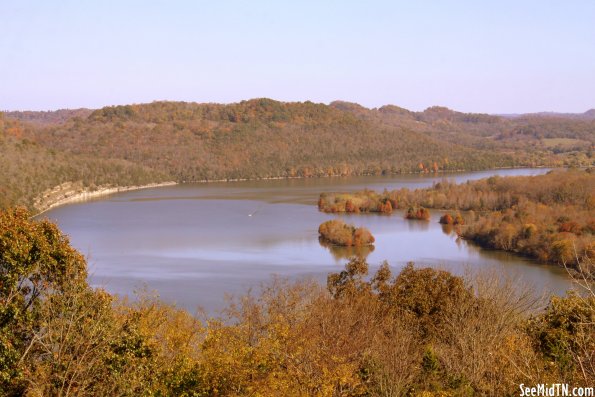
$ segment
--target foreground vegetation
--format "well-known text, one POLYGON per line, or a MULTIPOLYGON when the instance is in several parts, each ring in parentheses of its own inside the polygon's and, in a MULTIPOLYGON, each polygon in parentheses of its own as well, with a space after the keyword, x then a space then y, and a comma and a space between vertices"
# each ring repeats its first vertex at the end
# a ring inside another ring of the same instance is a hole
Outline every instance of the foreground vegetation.
MULTIPOLYGON (((326 212, 382 212, 389 203, 391 208, 407 210, 407 218, 418 219, 418 215, 428 220, 430 215, 421 209, 430 208, 452 211, 467 211, 463 214, 445 214, 440 222, 456 224, 459 235, 484 247, 509 251, 529 256, 543 262, 556 263, 578 269, 581 259, 586 258, 591 263, 595 257, 595 174, 589 169, 585 171, 575 170, 549 172, 545 175, 520 177, 493 177, 457 185, 444 181, 426 189, 410 190, 406 188, 392 191, 376 192, 367 190, 353 193, 321 194, 318 205, 320 210, 326 212)), ((588 267, 582 270, 595 277, 595 267, 584 265, 588 267)))
POLYGON ((46 221, 32 221, 26 211, 20 209, 0 212, 0 394, 8 396, 228 396, 251 395, 386 396, 517 395, 519 384, 564 382, 574 385, 592 386, 595 382, 595 293, 552 298, 544 308, 527 288, 484 276, 462 278, 443 271, 409 265, 394 277, 386 263, 369 279, 367 262, 353 258, 342 272, 329 275, 327 288, 308 281, 290 283, 276 279, 256 295, 246 295, 228 307, 223 316, 202 321, 146 295, 134 303, 119 299, 86 284, 86 262, 54 225, 46 221))
POLYGON ((355 104, 336 102, 329 105, 310 103, 285 103, 267 99, 256 99, 228 105, 169 102, 108 107, 96 110, 82 109, 51 112, 9 112, 0 116, 0 165, 4 171, 0 177, 0 208, 22 204, 33 210, 35 199, 44 191, 68 181, 88 187, 134 185, 166 181, 188 182, 204 180, 281 177, 308 177, 338 175, 374 175, 419 172, 436 172, 539 165, 560 166, 569 165, 592 166, 595 124, 589 113, 581 117, 560 115, 556 117, 526 116, 513 119, 479 114, 467 114, 436 107, 420 112, 412 112, 393 106, 367 109, 355 104))

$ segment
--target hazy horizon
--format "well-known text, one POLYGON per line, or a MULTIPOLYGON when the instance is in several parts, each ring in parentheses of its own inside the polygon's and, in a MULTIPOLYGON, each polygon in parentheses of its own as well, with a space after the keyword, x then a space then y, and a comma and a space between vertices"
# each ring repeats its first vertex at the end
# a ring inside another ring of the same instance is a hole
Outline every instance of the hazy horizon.
POLYGON ((205 103, 232 103, 247 99, 265 97, 286 102, 309 101, 327 104, 337 99, 357 103, 370 109, 390 104, 418 112, 432 106, 443 106, 466 113, 513 114, 545 112, 582 113, 595 107, 595 51, 595 2, 583 0, 570 3, 504 1, 488 5, 465 0, 427 4, 404 2, 376 1, 363 3, 351 1, 281 3, 263 0, 246 3, 239 1, 215 2, 176 1, 167 4, 156 1, 109 1, 92 3, 7 0, 0 6, 0 24, 4 27, 0 42, 0 110, 47 110, 89 108, 165 100, 205 103))
MULTIPOLYGON (((455 109, 439 104, 432 105, 420 110, 409 109, 398 104, 389 103, 375 107, 368 107, 360 103, 338 99, 327 102, 319 102, 311 101, 307 99, 303 101, 284 101, 273 98, 263 98, 248 98, 233 102, 201 102, 193 101, 171 100, 155 100, 148 102, 109 104, 97 107, 73 107, 65 108, 43 109, 0 109, 0 112, 25 112, 29 111, 38 112, 53 112, 65 110, 80 110, 78 109, 95 110, 112 106, 139 105, 143 105, 158 102, 179 102, 200 104, 206 104, 229 105, 239 103, 243 101, 247 101, 259 99, 268 99, 281 102, 288 103, 306 102, 308 101, 325 105, 330 105, 335 102, 343 102, 350 103, 361 106, 367 109, 378 109, 384 106, 394 106, 415 112, 422 112, 432 107, 445 107, 453 111, 460 112, 464 112, 459 109, 455 109)), ((595 106, 582 111, 568 112, 562 112, 554 110, 547 110, 523 113, 519 112, 502 113, 476 112, 467 112, 472 113, 505 116, 511 116, 527 114, 575 114, 579 115, 595 109, 595 106)))

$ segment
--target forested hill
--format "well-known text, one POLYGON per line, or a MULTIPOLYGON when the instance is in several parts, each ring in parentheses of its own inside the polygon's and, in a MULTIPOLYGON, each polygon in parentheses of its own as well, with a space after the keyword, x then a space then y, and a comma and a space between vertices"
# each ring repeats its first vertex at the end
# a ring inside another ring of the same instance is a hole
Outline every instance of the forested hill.
POLYGON ((375 109, 367 109, 355 104, 337 101, 330 104, 334 107, 350 112, 360 118, 379 121, 388 126, 406 128, 443 141, 448 141, 469 147, 507 152, 514 155, 516 159, 530 163, 541 163, 561 160, 567 165, 587 165, 592 164, 591 152, 595 144, 595 109, 579 114, 543 113, 520 115, 512 117, 458 112, 444 107, 431 107, 422 112, 413 112, 396 106, 390 105, 375 109), (554 160, 552 154, 560 155, 554 160))
POLYGON ((92 189, 96 186, 109 185, 127 186, 166 181, 165 173, 123 160, 104 159, 88 155, 75 155, 50 149, 23 136, 32 133, 31 127, 14 120, 5 119, 0 112, 0 209, 18 205, 34 208, 34 199, 38 197, 44 192, 66 182, 78 182, 83 187, 92 189))
POLYGON ((517 114, 501 115, 508 118, 527 117, 545 117, 566 118, 588 120, 595 120, 595 108, 586 111, 582 113, 568 113, 548 112, 544 112, 525 114, 517 114))
POLYGON ((99 157, 123 159, 165 171, 178 181, 191 181, 211 179, 394 173, 416 171, 436 165, 440 170, 473 169, 518 165, 511 156, 484 152, 454 143, 444 142, 411 129, 387 125, 379 121, 362 119, 351 113, 326 105, 310 103, 285 103, 264 99, 257 99, 229 105, 158 102, 152 104, 109 107, 95 111, 85 120, 78 118, 62 125, 36 130, 31 139, 53 149, 79 154, 92 154, 99 157))
POLYGON ((122 185, 131 179, 154 182, 166 180, 191 181, 221 179, 375 174, 485 169, 499 167, 544 165, 551 166, 573 165, 592 166, 591 151, 595 142, 595 121, 558 117, 527 116, 512 119, 498 116, 462 113, 439 107, 430 108, 423 112, 413 112, 394 106, 371 109, 347 102, 335 102, 329 105, 311 103, 287 103, 266 99, 254 99, 229 105, 168 102, 107 107, 93 111, 84 109, 49 112, 9 112, 0 120, 0 149, 5 159, 17 158, 30 159, 11 163, 11 172, 2 175, 0 189, 23 192, 18 198, 5 196, 2 205, 12 204, 16 200, 30 204, 43 186, 77 179, 122 185), (76 169, 91 163, 92 172, 76 173, 76 169), (60 159, 60 165, 50 161, 45 158, 60 159))
POLYGON ((60 123, 63 123, 75 117, 87 118, 94 110, 83 108, 78 109, 62 109, 54 111, 12 111, 4 113, 5 117, 28 123, 44 125, 48 125, 60 123))

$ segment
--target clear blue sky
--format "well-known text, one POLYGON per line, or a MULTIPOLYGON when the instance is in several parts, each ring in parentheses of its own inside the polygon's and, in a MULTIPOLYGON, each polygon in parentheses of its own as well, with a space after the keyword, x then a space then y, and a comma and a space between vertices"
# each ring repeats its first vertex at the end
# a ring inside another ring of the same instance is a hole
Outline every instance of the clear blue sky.
POLYGON ((42 110, 170 100, 226 103, 262 96, 285 101, 329 102, 338 99, 357 102, 370 108, 392 103, 416 111, 437 104, 464 111, 502 113, 545 111, 582 112, 595 106, 595 0, 584 1, 372 1, 224 1, 172 1, 1 0, 0 5, 0 109, 11 110, 23 109, 42 110))

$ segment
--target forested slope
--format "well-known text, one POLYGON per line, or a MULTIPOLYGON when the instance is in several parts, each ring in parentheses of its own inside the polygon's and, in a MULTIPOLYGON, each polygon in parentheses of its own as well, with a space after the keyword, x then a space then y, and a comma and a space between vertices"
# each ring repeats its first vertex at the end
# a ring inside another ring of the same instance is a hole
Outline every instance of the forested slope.
POLYGON ((378 121, 388 126, 406 128, 440 140, 478 149, 496 151, 512 156, 518 161, 528 164, 542 164, 547 163, 560 166, 593 166, 592 152, 595 142, 595 120, 591 116, 593 110, 580 114, 537 114, 519 115, 513 118, 484 114, 462 113, 443 107, 431 107, 422 112, 413 112, 392 105, 384 106, 378 109, 367 109, 355 104, 343 102, 333 102, 331 106, 350 112, 360 118, 378 121))
POLYGON ((0 134, 2 145, 1 205, 27 204, 30 208, 34 197, 44 190, 67 181, 91 184, 135 184, 172 180, 183 182, 224 179, 358 175, 466 170, 522 166, 593 166, 592 149, 595 142, 595 121, 588 118, 531 115, 512 118, 480 114, 459 113, 439 106, 415 113, 392 105, 371 110, 353 103, 337 102, 327 105, 309 102, 287 103, 266 99, 254 99, 229 105, 169 102, 107 107, 98 110, 80 109, 49 112, 8 112, 0 120, 0 134))
POLYGON ((65 182, 74 181, 81 182, 83 186, 115 185, 122 186, 144 184, 155 181, 163 181, 168 179, 163 173, 123 160, 115 160, 96 158, 89 156, 68 154, 47 148, 37 143, 22 137, 26 132, 26 127, 15 121, 0 119, 0 209, 16 205, 21 205, 32 208, 34 199, 47 190, 65 182))
POLYGON ((5 117, 23 122, 41 125, 48 125, 62 123, 76 117, 87 118, 94 110, 83 108, 78 109, 62 109, 54 111, 10 111, 4 113, 5 117))
POLYGON ((428 208, 453 211, 449 215, 453 220, 459 215, 458 211, 465 211, 462 216, 464 220, 457 228, 457 233, 467 239, 477 242, 483 247, 514 252, 529 256, 538 260, 577 268, 582 263, 584 273, 595 279, 595 268, 592 264, 595 257, 595 174, 590 171, 569 170, 550 172, 544 176, 493 177, 457 185, 444 181, 430 188, 411 190, 406 188, 378 193, 369 190, 353 193, 321 194, 318 205, 320 210, 327 212, 346 212, 350 213, 371 212, 391 213, 393 209, 428 208))
POLYGON ((165 170, 180 181, 191 181, 213 179, 394 173, 418 171, 421 162, 428 166, 436 162, 443 170, 464 169, 477 169, 501 166, 512 166, 516 164, 510 156, 498 156, 455 144, 440 141, 408 129, 388 126, 373 120, 363 120, 350 113, 326 105, 310 103, 285 103, 264 99, 259 99, 228 105, 157 102, 152 104, 110 107, 95 111, 84 121, 77 119, 65 124, 39 131, 34 138, 49 147, 79 154, 94 154, 104 158, 118 158, 165 170))

